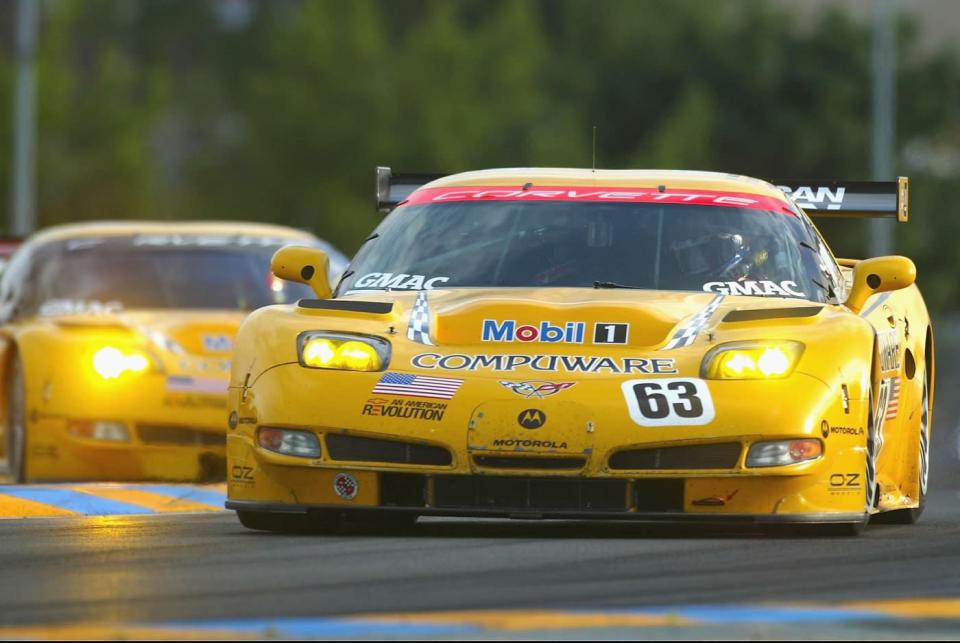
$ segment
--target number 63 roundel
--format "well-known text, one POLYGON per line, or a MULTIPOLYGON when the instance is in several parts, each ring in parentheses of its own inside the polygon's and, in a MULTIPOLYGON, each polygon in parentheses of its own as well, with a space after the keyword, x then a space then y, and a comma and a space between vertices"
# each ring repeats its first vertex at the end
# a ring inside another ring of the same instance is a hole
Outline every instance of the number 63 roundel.
POLYGON ((705 381, 693 378, 671 378, 667 379, 639 379, 623 382, 622 387, 631 419, 640 426, 665 426, 702 425, 711 422, 715 416, 714 408, 710 392, 705 381))

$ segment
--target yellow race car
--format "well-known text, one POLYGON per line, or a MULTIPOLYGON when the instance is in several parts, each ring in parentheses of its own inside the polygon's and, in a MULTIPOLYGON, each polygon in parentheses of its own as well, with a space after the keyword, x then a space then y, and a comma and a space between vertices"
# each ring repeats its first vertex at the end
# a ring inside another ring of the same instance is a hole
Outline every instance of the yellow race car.
POLYGON ((232 223, 134 223, 67 224, 32 235, 11 259, 0 282, 0 395, 4 401, 0 443, 12 481, 83 480, 191 480, 224 477, 227 386, 235 332, 246 313, 260 306, 294 301, 310 291, 306 286, 277 279, 268 269, 271 255, 291 242, 332 252, 334 273, 343 267, 342 255, 309 233, 280 226, 232 223))
POLYGON ((255 310, 240 328, 231 377, 227 504, 250 529, 287 530, 357 519, 409 521, 421 515, 625 519, 819 525, 832 532, 858 533, 873 514, 912 523, 922 511, 928 476, 934 361, 932 327, 908 257, 836 260, 808 215, 907 216, 907 181, 808 185, 705 172, 514 169, 461 173, 422 184, 426 177, 395 177, 384 167, 378 178, 378 201, 385 210, 397 205, 365 243, 335 288, 327 280, 323 252, 288 246, 273 257, 274 275, 311 285, 317 298, 255 310))

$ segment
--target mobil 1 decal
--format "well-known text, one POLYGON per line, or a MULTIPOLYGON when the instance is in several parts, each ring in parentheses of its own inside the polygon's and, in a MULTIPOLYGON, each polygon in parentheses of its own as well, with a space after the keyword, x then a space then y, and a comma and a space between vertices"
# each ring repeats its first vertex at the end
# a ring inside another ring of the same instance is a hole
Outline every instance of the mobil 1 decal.
POLYGON ((482 323, 481 334, 481 341, 488 342, 558 343, 575 344, 582 344, 588 341, 594 344, 603 344, 622 345, 628 342, 629 324, 617 322, 597 322, 590 326, 587 322, 577 321, 556 322, 552 321, 542 321, 534 323, 520 323, 515 320, 484 319, 482 323))
POLYGON ((623 382, 621 386, 631 418, 638 425, 647 427, 704 425, 714 420, 715 412, 710 392, 704 380, 693 378, 667 378, 665 379, 636 379, 623 382))
POLYGON ((629 325, 625 323, 611 323, 599 322, 594 325, 593 344, 626 344, 628 340, 629 329, 629 325))

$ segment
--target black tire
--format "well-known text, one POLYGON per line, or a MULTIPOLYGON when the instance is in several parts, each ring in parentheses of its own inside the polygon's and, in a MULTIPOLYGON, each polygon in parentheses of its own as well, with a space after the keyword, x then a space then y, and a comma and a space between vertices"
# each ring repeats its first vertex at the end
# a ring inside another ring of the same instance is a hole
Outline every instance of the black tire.
POLYGON ((6 385, 6 394, 7 408, 5 433, 7 437, 7 459, 9 475, 13 483, 22 483, 26 481, 26 420, 24 382, 22 364, 19 358, 15 356, 10 363, 6 385))
POLYGON ((929 479, 930 455, 929 451, 930 439, 930 422, 932 409, 929 408, 929 376, 925 367, 923 377, 923 383, 922 404, 918 450, 920 463, 918 467, 920 480, 918 486, 920 493, 918 506, 914 508, 893 510, 876 516, 877 521, 888 524, 914 524, 918 522, 924 510, 929 479))

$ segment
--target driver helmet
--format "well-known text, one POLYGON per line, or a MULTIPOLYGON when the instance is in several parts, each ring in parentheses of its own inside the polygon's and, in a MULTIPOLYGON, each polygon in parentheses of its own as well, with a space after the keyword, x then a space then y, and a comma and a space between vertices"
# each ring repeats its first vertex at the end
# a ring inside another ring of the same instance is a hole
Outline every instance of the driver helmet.
POLYGON ((724 280, 735 280, 746 275, 745 269, 750 268, 746 264, 751 252, 741 234, 725 232, 714 232, 674 243, 672 249, 681 271, 686 274, 695 277, 701 277, 705 280, 719 279, 724 280))

